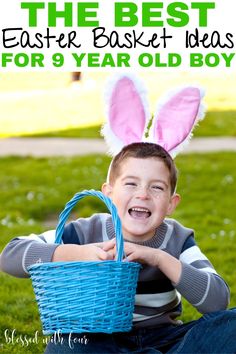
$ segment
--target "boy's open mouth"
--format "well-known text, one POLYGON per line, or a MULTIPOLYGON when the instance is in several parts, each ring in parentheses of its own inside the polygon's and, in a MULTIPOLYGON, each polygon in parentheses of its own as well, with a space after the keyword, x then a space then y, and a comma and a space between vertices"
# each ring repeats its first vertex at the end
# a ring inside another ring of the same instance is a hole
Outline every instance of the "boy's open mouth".
POLYGON ((151 211, 146 208, 137 207, 133 207, 128 210, 130 216, 136 219, 145 219, 151 216, 151 211))

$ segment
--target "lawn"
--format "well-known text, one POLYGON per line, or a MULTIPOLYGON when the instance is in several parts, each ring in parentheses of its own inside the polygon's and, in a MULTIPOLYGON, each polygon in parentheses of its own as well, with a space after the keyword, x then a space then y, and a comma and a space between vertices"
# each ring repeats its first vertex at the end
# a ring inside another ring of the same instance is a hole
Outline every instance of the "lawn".
MULTIPOLYGON (((99 73, 83 72, 81 82, 71 84, 71 73, 55 73, 51 72, 41 73, 26 73, 1 73, 0 78, 0 107, 1 111, 0 122, 1 128, 0 137, 31 135, 35 135, 85 137, 99 137, 100 126, 104 121, 105 112, 104 105, 104 89, 107 79, 110 75, 109 72, 99 73)), ((204 123, 200 125, 196 132, 196 136, 214 136, 223 135, 236 136, 236 129, 235 72, 216 74, 189 73, 185 72, 178 73, 151 71, 146 71, 139 74, 147 87, 151 113, 154 113, 158 98, 173 87, 195 84, 203 86, 206 90, 205 103, 208 109, 208 113, 204 123)))
MULTIPOLYGON (((194 137, 206 137, 229 136, 236 137, 236 111, 209 111, 206 115, 204 121, 199 124, 194 130, 194 137)), ((23 134, 20 136, 27 137, 53 137, 76 138, 102 138, 100 133, 101 129, 101 124, 88 127, 72 128, 68 129, 56 130, 48 132, 41 133, 27 134, 23 134)))
MULTIPOLYGON (((95 155, 72 158, 57 158, 41 159, 10 157, 0 159, 0 181, 1 189, 0 200, 2 207, 0 211, 0 229, 1 233, 0 250, 14 235, 26 235, 32 232, 39 233, 46 229, 55 227, 57 223, 57 217, 66 202, 79 190, 92 188, 99 189, 106 177, 106 173, 109 163, 109 158, 101 155, 95 155)), ((224 153, 196 155, 183 155, 175 159, 180 172, 178 189, 182 196, 182 202, 173 216, 186 226, 194 228, 196 232, 196 240, 215 266, 217 270, 226 280, 231 288, 231 306, 236 306, 235 263, 236 246, 235 237, 236 224, 235 216, 236 173, 236 153, 224 153)), ((17 279, 1 273, 0 278, 1 283, 0 294, 0 349, 4 353, 22 354, 27 353, 43 353, 45 339, 40 335, 40 323, 34 297, 29 279, 17 279), (35 342, 22 345, 19 340, 20 336, 26 336, 35 342)), ((96 211, 106 211, 105 207, 97 199, 89 198, 80 202, 72 217, 87 216, 96 211)), ((195 310, 185 302, 183 320, 188 320, 199 317, 195 310)))

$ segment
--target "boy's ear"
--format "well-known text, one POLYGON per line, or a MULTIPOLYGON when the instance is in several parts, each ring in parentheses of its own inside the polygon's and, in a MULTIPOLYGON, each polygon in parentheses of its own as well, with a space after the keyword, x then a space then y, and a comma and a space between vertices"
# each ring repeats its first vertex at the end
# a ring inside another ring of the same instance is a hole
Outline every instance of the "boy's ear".
POLYGON ((112 187, 109 183, 105 182, 105 184, 104 182, 101 189, 103 194, 109 197, 111 196, 112 191, 112 187))
POLYGON ((180 195, 178 194, 174 194, 173 196, 172 194, 169 205, 167 212, 167 215, 171 215, 174 211, 179 203, 180 203, 181 199, 180 195))

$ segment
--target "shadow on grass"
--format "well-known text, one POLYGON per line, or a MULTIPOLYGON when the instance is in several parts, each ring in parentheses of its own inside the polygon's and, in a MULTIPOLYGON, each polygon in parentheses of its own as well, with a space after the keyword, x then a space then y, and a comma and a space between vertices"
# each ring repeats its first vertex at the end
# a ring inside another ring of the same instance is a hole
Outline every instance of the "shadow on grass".
POLYGON ((57 130, 48 132, 32 134, 22 135, 19 137, 37 137, 35 138, 42 137, 55 137, 76 138, 92 138, 101 138, 100 132, 101 128, 101 125, 98 125, 89 127, 81 128, 74 128, 63 130, 57 130))
POLYGON ((198 126, 194 135, 199 137, 216 136, 236 136, 236 111, 234 110, 231 110, 227 111, 208 111, 205 117, 204 122, 200 122, 199 127, 198 126))

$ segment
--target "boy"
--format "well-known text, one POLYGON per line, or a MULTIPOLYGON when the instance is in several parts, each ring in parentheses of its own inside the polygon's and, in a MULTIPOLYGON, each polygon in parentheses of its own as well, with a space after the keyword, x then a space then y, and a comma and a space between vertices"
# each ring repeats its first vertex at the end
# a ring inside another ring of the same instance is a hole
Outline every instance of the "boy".
MULTIPOLYGON (((236 353, 236 310, 225 311, 229 301, 229 290, 223 279, 218 275, 209 261, 202 253, 194 241, 193 230, 184 227, 172 219, 165 218, 174 211, 181 198, 176 192, 177 172, 171 156, 159 145, 151 143, 133 143, 123 148, 119 154, 112 161, 107 182, 102 187, 103 193, 111 198, 116 206, 122 222, 122 229, 125 241, 125 251, 128 261, 136 261, 142 264, 137 291, 132 332, 126 333, 104 334, 86 334, 86 345, 77 339, 82 338, 84 334, 74 334, 76 344, 69 346, 69 335, 64 335, 63 343, 49 343, 45 353, 180 353, 236 353), (181 313, 181 294, 200 312, 206 314, 201 319, 185 324, 176 319, 181 313)), ((0 260, 2 270, 10 274, 21 277, 27 277, 27 267, 34 262, 88 260, 105 260, 114 258, 114 231, 110 215, 106 214, 96 214, 88 218, 69 223, 64 230, 62 246, 53 244, 55 231, 47 232, 39 236, 19 237, 11 241, 3 251, 0 260)))

